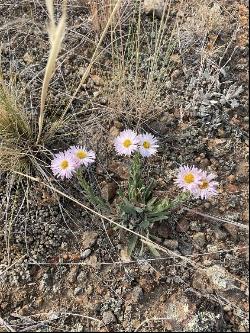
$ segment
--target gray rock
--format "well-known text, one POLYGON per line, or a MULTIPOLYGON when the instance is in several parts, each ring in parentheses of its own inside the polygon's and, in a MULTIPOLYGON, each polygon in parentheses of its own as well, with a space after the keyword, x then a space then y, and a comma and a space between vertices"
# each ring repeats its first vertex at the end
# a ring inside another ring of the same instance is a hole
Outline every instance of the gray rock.
POLYGON ((163 245, 167 247, 168 249, 172 250, 176 250, 178 247, 178 241, 173 239, 166 239, 163 243, 163 245))
POLYGON ((201 230, 201 227, 200 222, 196 221, 192 221, 190 224, 190 230, 194 231, 198 231, 197 232, 201 230))
POLYGON ((232 238, 236 240, 238 237, 238 229, 237 227, 233 225, 228 223, 224 223, 223 226, 224 229, 229 233, 232 238))
POLYGON ((219 229, 218 229, 214 231, 214 235, 217 240, 225 240, 227 236, 227 234, 221 230, 219 229))
POLYGON ((205 234, 201 232, 196 233, 193 237, 193 242, 196 247, 203 248, 205 246, 206 240, 205 234))
POLYGON ((52 286, 52 282, 51 275, 47 273, 45 273, 42 277, 42 278, 39 285, 39 289, 40 291, 44 291, 52 286))
POLYGON ((222 328, 224 323, 223 318, 221 314, 216 314, 212 312, 204 311, 200 311, 202 312, 199 312, 194 316, 192 318, 188 323, 185 328, 185 331, 190 332, 211 332, 216 331, 218 332, 222 328))
POLYGON ((186 256, 187 255, 191 255, 192 253, 192 245, 184 241, 180 241, 179 244, 179 250, 181 253, 181 254, 186 256))
POLYGON ((132 299, 133 303, 138 303, 141 299, 142 301, 143 295, 143 291, 141 287, 139 286, 135 286, 137 287, 133 288, 131 295, 131 301, 132 299))
POLYGON ((83 270, 78 274, 77 279, 77 283, 85 284, 88 278, 88 276, 87 271, 83 270))
POLYGON ((117 321, 115 316, 112 311, 105 311, 103 314, 102 319, 104 324, 107 325, 114 323, 118 322, 117 321))
POLYGON ((76 296, 82 293, 83 291, 84 290, 80 287, 76 287, 74 290, 74 295, 76 296))
POLYGON ((91 253, 91 248, 90 250, 89 248, 81 252, 81 259, 83 260, 88 257, 91 253))
POLYGON ((179 293, 174 294, 167 300, 164 313, 164 316, 166 320, 166 327, 168 331, 175 331, 179 332, 183 331, 183 327, 190 317, 195 313, 196 309, 196 305, 187 298, 186 296, 179 292, 179 293))
POLYGON ((179 232, 183 232, 183 233, 188 231, 190 227, 190 224, 188 220, 186 219, 182 219, 179 221, 178 222, 176 226, 176 231, 179 232))

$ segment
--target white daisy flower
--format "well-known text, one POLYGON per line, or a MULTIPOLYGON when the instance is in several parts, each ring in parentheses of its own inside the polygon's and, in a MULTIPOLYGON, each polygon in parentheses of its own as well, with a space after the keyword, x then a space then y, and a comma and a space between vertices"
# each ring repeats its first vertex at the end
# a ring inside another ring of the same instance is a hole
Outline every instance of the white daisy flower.
POLYGON ((51 167, 53 174, 59 178, 63 179, 66 178, 68 179, 71 178, 76 170, 76 164, 74 160, 71 155, 67 152, 61 152, 57 154, 56 154, 51 162, 51 167))
POLYGON ((187 190, 193 192, 197 188, 199 183, 201 179, 201 170, 193 166, 191 167, 185 166, 181 166, 179 169, 179 171, 176 179, 175 182, 178 186, 184 190, 187 190))
POLYGON ((86 149, 85 147, 79 146, 72 146, 68 151, 70 155, 71 153, 72 158, 74 159, 77 166, 78 167, 82 166, 80 165, 85 165, 85 167, 86 167, 91 164, 94 163, 96 156, 94 151, 86 149))
POLYGON ((213 173, 209 174, 206 172, 202 171, 201 174, 201 179, 198 185, 195 189, 194 191, 194 195, 197 197, 199 197, 202 199, 207 199, 218 194, 217 188, 218 186, 218 182, 213 180, 216 178, 216 175, 212 174, 213 173))
POLYGON ((138 148, 140 153, 143 157, 148 157, 155 154, 157 152, 157 148, 160 146, 157 143, 157 139, 151 134, 147 133, 145 134, 139 135, 139 140, 140 140, 138 148))
POLYGON ((119 155, 130 155, 138 149, 139 138, 138 137, 137 133, 131 130, 124 130, 126 131, 122 131, 119 136, 115 139, 114 144, 116 151, 119 155))

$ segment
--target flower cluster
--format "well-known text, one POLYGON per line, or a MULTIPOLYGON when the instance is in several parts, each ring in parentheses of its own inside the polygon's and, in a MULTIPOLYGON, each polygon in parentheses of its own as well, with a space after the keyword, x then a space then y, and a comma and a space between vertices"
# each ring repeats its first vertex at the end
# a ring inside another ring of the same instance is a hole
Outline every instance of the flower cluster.
POLYGON ((208 173, 196 167, 180 166, 178 174, 175 183, 181 188, 185 191, 188 191, 196 198, 206 199, 218 194, 217 190, 218 182, 214 180, 216 177, 216 175, 208 173))
POLYGON ((116 152, 120 155, 126 155, 130 156, 133 152, 139 151, 140 154, 144 157, 148 157, 155 154, 156 153, 159 146, 157 143, 157 139, 151 134, 147 133, 138 135, 137 133, 131 130, 125 130, 121 132, 119 136, 115 139, 114 144, 116 152))
POLYGON ((62 179, 67 178, 67 179, 71 178, 78 168, 83 165, 86 167, 91 164, 95 161, 95 155, 94 151, 90 150, 83 146, 72 146, 66 151, 55 154, 53 159, 51 162, 51 168, 54 175, 62 179))

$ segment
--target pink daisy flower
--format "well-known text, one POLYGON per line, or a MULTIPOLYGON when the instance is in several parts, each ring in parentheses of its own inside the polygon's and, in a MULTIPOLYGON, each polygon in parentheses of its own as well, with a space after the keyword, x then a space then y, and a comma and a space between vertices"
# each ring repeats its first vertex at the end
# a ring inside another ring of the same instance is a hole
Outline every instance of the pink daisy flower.
POLYGON ((53 174, 59 178, 64 179, 64 178, 68 179, 72 177, 76 169, 76 164, 74 160, 71 155, 67 151, 65 152, 61 152, 55 155, 52 161, 51 162, 51 167, 53 174))
POLYGON ((155 154, 157 152, 157 148, 160 146, 157 143, 157 139, 151 134, 147 133, 145 134, 139 135, 139 144, 138 148, 140 153, 143 157, 148 157, 155 154))
POLYGON ((184 190, 187 190, 193 193, 193 192, 198 186, 201 180, 201 170, 193 166, 191 167, 185 166, 181 166, 179 169, 179 171, 176 179, 175 182, 178 186, 184 190))
POLYGON ((199 197, 202 199, 207 199, 218 194, 217 188, 218 186, 218 182, 213 180, 216 178, 216 175, 212 174, 213 173, 209 174, 206 172, 202 171, 201 174, 201 178, 198 185, 194 191, 194 195, 198 198, 199 197))
POLYGON ((116 151, 119 155, 130 155, 135 151, 138 149, 139 137, 138 139, 138 134, 131 130, 124 130, 126 131, 122 131, 119 136, 115 139, 114 144, 116 151))
POLYGON ((94 163, 96 157, 95 152, 91 150, 87 150, 85 147, 79 146, 72 146, 68 151, 71 155, 75 162, 77 167, 80 167, 81 165, 85 165, 85 168, 86 167, 91 164, 94 163))

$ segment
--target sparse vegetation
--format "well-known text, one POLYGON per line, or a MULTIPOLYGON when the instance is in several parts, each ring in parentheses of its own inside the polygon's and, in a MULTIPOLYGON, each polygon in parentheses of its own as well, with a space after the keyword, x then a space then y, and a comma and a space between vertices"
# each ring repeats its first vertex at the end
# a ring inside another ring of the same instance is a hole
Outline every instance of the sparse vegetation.
MULTIPOLYGON (((52 137, 47 133, 43 133, 45 113, 45 106, 46 98, 50 82, 55 70, 56 61, 59 53, 64 35, 66 22, 66 12, 65 1, 62 7, 62 16, 57 25, 54 16, 54 6, 52 1, 46 1, 46 4, 50 20, 48 28, 50 43, 49 55, 46 67, 41 91, 41 95, 39 119, 29 116, 22 107, 18 105, 14 97, 5 83, 2 75, 0 75, 0 148, 1 164, 0 169, 4 171, 17 172, 24 171, 28 173, 31 166, 38 172, 37 163, 37 155, 46 150, 38 146, 43 137, 43 145, 45 139, 49 142, 52 137)), ((53 119, 47 120, 47 129, 53 126, 53 119)), ((57 125, 57 129, 61 127, 57 125)))
POLYGON ((248 301, 247 297, 248 247, 248 121, 247 71, 248 49, 248 10, 245 1, 226 1, 116 0, 20 1, 11 0, 0 4, 0 48, 1 52, 0 105, 0 331, 161 331, 248 331, 248 301), (218 174, 219 185, 213 173, 218 174))
POLYGON ((6 86, 0 74, 0 155, 1 163, 0 168, 5 171, 10 170, 21 170, 25 165, 27 161, 27 156, 29 153, 29 143, 32 139, 32 130, 29 119, 22 109, 18 106, 14 98, 9 90, 6 86))

